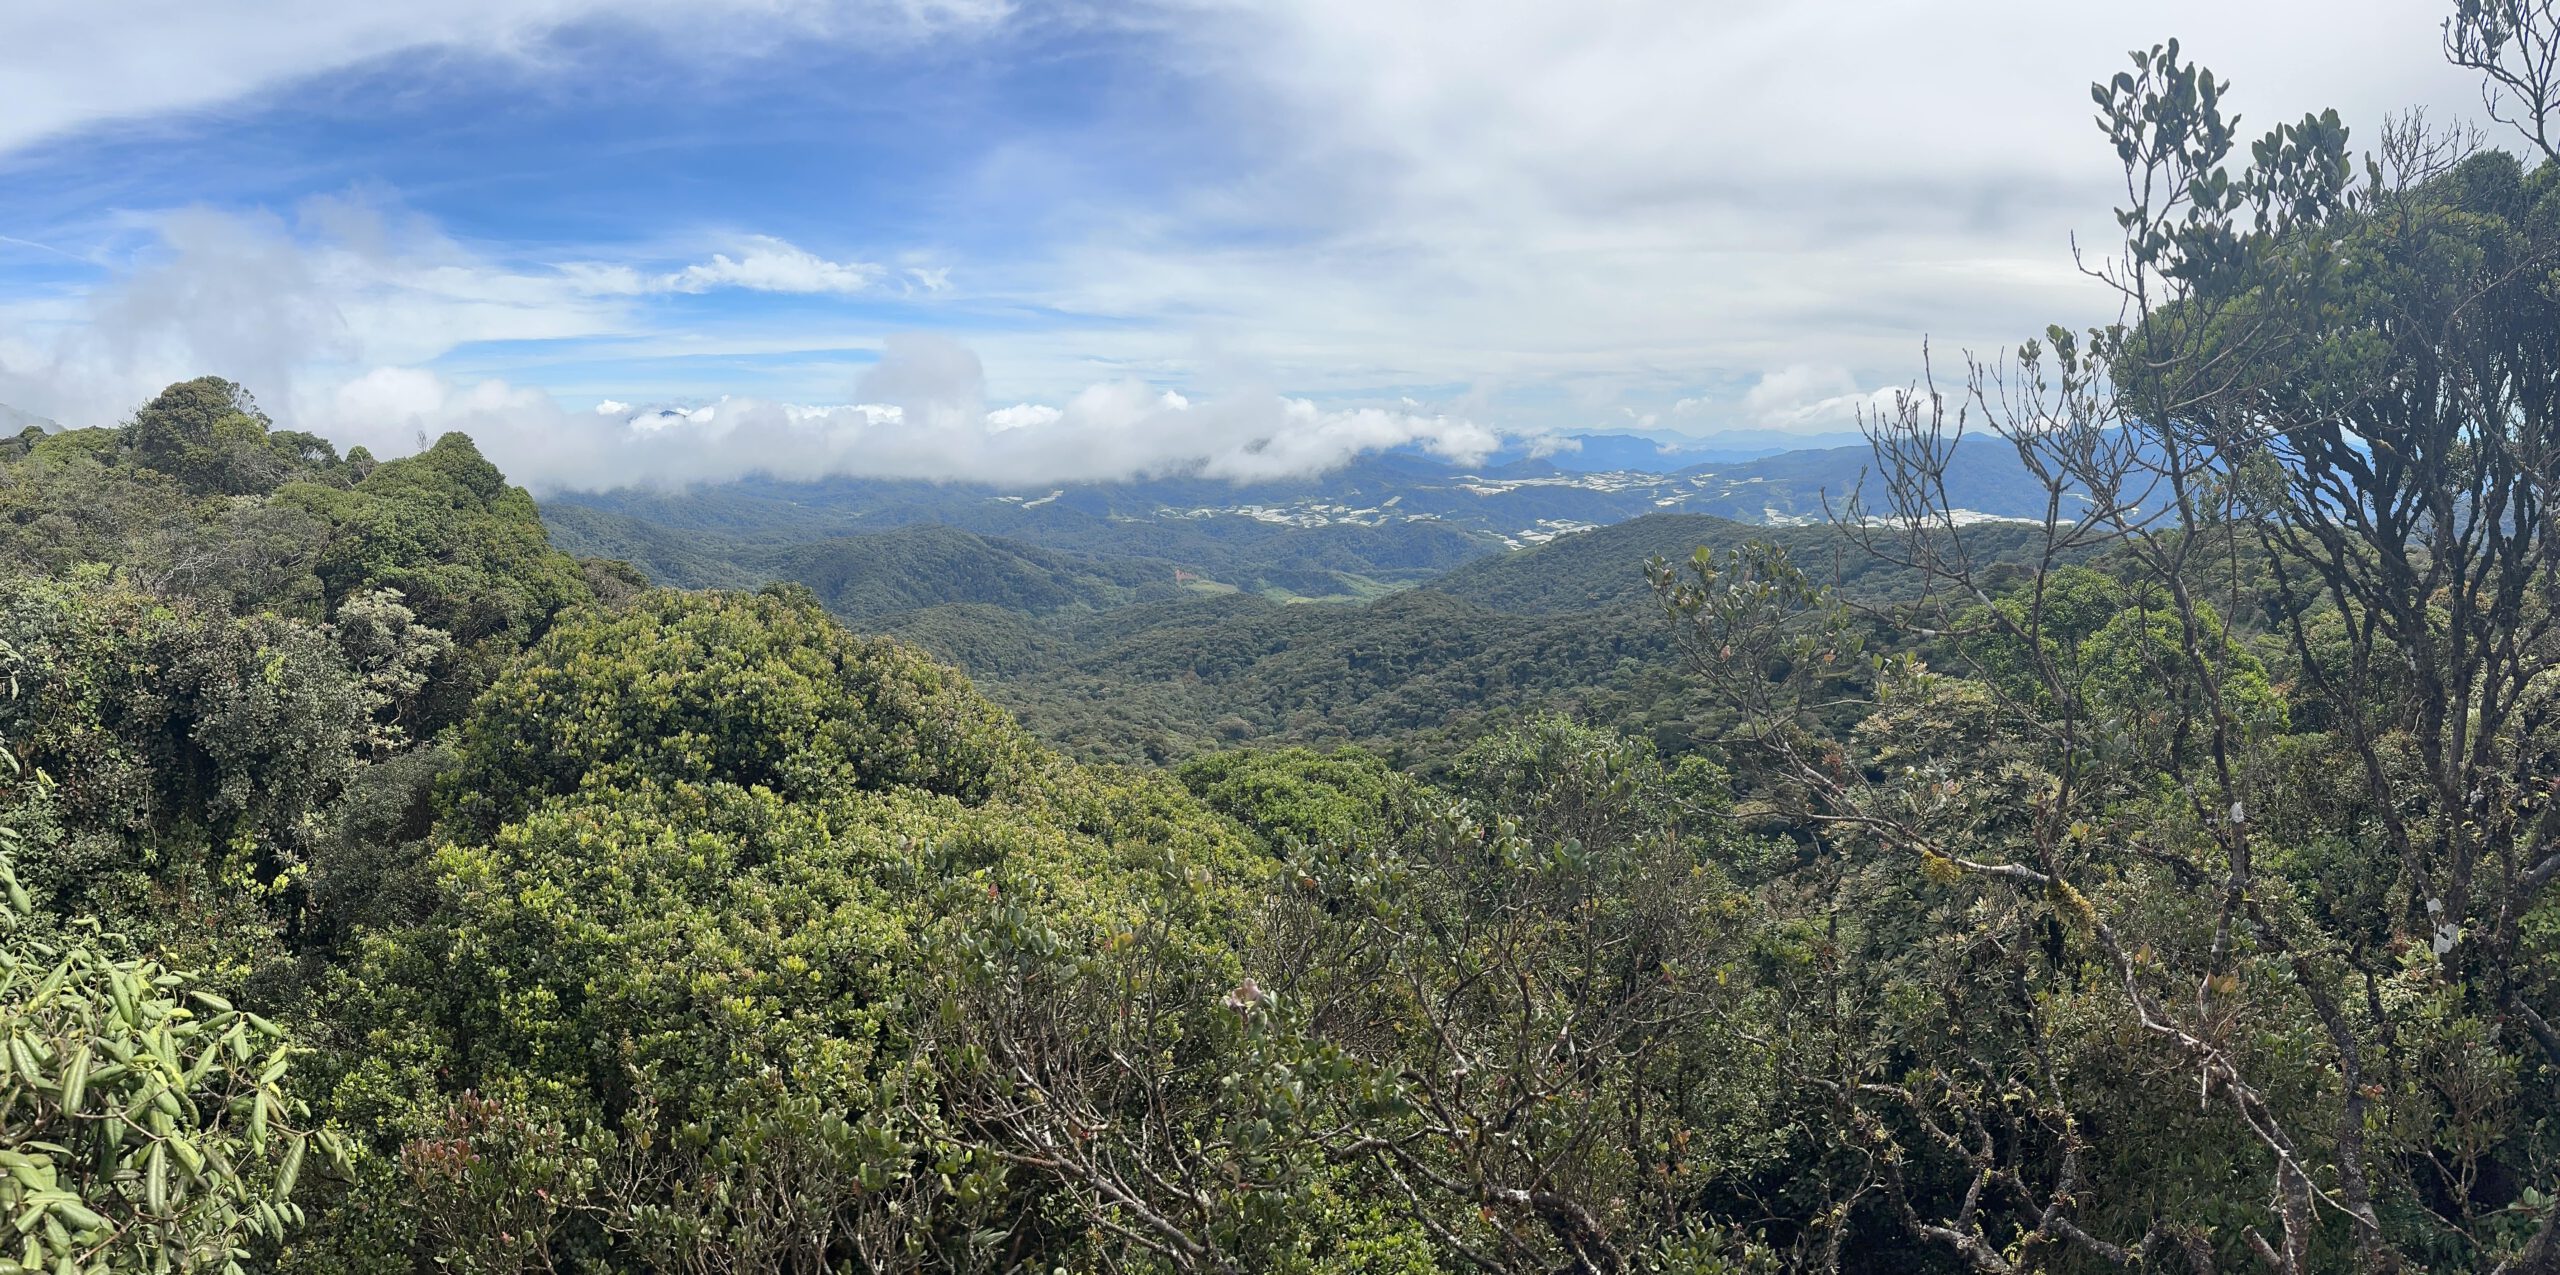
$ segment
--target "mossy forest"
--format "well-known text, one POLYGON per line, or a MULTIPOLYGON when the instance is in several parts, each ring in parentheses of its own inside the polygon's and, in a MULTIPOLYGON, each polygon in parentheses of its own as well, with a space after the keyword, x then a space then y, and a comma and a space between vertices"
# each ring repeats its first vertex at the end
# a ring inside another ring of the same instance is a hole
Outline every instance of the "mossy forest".
POLYGON ((460 431, 390 460, 282 425, 220 367, 168 386, 112 426, 32 427, 0 444, 0 1272, 1023 1272, 1604 1275, 1800 1272, 2560 1272, 2560 29, 2547 1, 2460 0, 2433 50, 2488 91, 2481 127, 2410 114, 2353 133, 2334 111, 2241 126, 2200 42, 2091 58, 2088 146, 2124 170, 2116 222, 2075 263, 2119 318, 1970 354, 1910 338, 1910 388, 1863 415, 1862 485, 1794 527, 1662 514, 1501 553, 1439 531, 1390 557, 1354 537, 1237 539, 1168 576, 1101 554, 917 532, 866 560, 679 533, 530 495, 460 431), (1961 470, 1987 444, 2025 512, 1979 520, 1961 470))

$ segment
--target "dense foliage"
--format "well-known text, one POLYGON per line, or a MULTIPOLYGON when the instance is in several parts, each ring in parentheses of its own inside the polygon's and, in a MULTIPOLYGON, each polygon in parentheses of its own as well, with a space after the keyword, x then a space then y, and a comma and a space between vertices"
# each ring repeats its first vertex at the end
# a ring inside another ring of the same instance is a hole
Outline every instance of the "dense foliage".
MULTIPOLYGON (((840 620, 900 636, 965 669, 1039 735, 1086 759, 1162 764, 1240 744, 1372 747, 1403 766, 1442 769, 1472 740, 1548 711, 1608 722, 1672 751, 1690 751, 1714 734, 1718 713, 1676 664, 1641 567, 1649 556, 1773 536, 1820 565, 1846 595, 1877 603, 1908 597, 1916 578, 1866 554, 1829 526, 1769 529, 1707 515, 1654 514, 1457 567, 1400 594, 1317 606, 1180 579, 1175 561, 1082 556, 942 527, 752 549, 732 544, 716 568, 698 560, 700 535, 674 536, 625 518, 626 538, 594 535, 605 514, 580 504, 552 504, 544 516, 582 542, 643 551, 663 583, 751 585, 774 579, 807 584, 840 620)), ((2033 541, 2019 529, 1994 525, 1973 530, 1987 555, 2018 557, 2033 541)), ((1300 581, 1308 593, 1331 592, 1338 585, 1300 581)))
MULTIPOLYGON (((2396 124, 2359 179, 2333 116, 2276 129, 2235 175, 2221 85, 2168 46, 2095 93, 2129 175, 2121 325, 2045 337, 1871 423, 1878 482, 1837 526, 1764 536, 1713 520, 1650 518, 1483 563, 1354 607, 1187 594, 1114 556, 937 531, 859 537, 806 560, 742 536, 689 549, 752 590, 678 592, 555 549, 535 508, 458 434, 386 463, 277 429, 227 381, 175 385, 118 428, 19 436, 0 460, 0 1271, 1538 1272, 2560 1270, 2559 788, 2560 492, 2560 168, 2396 124), (2047 486, 2043 522, 1984 528, 1946 469, 1968 430, 2047 486)), ((2551 81, 2549 7, 2465 0, 2447 49, 2512 94, 2551 81)), ((1348 572, 1343 536, 1271 569, 1348 572)), ((637 533, 590 510, 577 535, 637 533)))

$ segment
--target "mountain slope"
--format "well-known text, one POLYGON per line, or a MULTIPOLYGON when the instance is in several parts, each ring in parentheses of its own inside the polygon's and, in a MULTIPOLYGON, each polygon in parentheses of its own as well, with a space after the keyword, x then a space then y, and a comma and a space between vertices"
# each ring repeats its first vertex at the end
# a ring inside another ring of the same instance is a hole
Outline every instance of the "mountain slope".
POLYGON ((943 604, 979 604, 1035 614, 1069 608, 1111 608, 1146 600, 1179 597, 1185 590, 1185 574, 1172 564, 1152 559, 1092 555, 1053 550, 940 526, 918 526, 747 552, 740 563, 763 578, 806 584, 839 618, 858 619, 943 604))
MULTIPOLYGON (((1869 446, 1859 445, 1824 449, 1793 451, 1733 465, 1701 465, 1680 471, 1697 489, 1697 494, 1680 506, 1683 511, 1716 513, 1741 520, 1777 523, 1823 521, 1847 515, 1849 496, 1856 494, 1871 514, 1884 508, 1885 494, 1874 474, 1875 458, 1869 446)), ((1945 500, 1956 509, 1995 518, 2039 519, 2045 514, 2046 491, 2024 466, 2012 445, 1995 437, 1974 436, 1954 443, 1945 472, 1945 500)))
MULTIPOLYGON (((1143 559, 1159 565, 1167 581, 1177 569, 1200 581, 1284 597, 1364 597, 1425 579, 1504 547, 1499 538, 1439 519, 1285 514, 1267 506, 1180 506, 1137 499, 1122 490, 1089 489, 1036 496, 936 484, 843 480, 790 486, 755 480, 686 492, 632 491, 556 494, 545 503, 546 514, 575 552, 628 559, 664 582, 692 588, 795 578, 814 585, 815 558, 786 551, 794 546, 929 527, 945 528, 1025 548, 1105 559, 1143 559)), ((1190 500, 1225 487, 1184 482, 1155 487, 1155 496, 1190 500)), ((980 591, 965 600, 1006 601, 980 591)))
POLYGON ((1683 560, 1700 545, 1728 545, 1778 530, 1701 514, 1654 514, 1572 535, 1463 566, 1427 584, 1428 589, 1498 611, 1529 614, 1550 614, 1622 603, 1651 593, 1641 567, 1654 556, 1683 560))
POLYGON ((1166 761, 1232 742, 1363 743, 1414 763, 1448 758, 1493 726, 1539 710, 1613 721, 1679 751, 1709 736, 1705 703, 1691 685, 1659 617, 1633 606, 1549 616, 1510 615, 1430 590, 1410 590, 1362 605, 1291 606, 1241 594, 1065 615, 1059 625, 965 607, 938 607, 879 619, 881 629, 967 668, 985 691, 1039 734, 1085 757, 1126 761, 1166 761))
POLYGON ((684 589, 752 587, 763 581, 737 559, 750 546, 735 537, 701 529, 675 530, 633 516, 581 505, 546 502, 540 512, 553 542, 574 556, 619 559, 640 568, 656 583, 684 589))
MULTIPOLYGON (((1821 520, 1827 498, 1857 486, 1865 448, 1798 452, 1668 474, 1573 474, 1530 460, 1473 473, 1414 456, 1375 456, 1321 477, 1239 486, 1200 477, 1089 485, 1028 493, 972 485, 849 479, 793 484, 756 480, 685 492, 615 492, 555 497, 548 512, 573 550, 626 557, 676 585, 803 582, 840 618, 908 638, 966 669, 1037 731, 1090 757, 1158 761, 1234 741, 1364 742, 1441 758, 1509 716, 1542 709, 1609 717, 1677 751, 1712 733, 1651 594, 1644 563, 1765 538, 1779 542, 1814 575, 1875 601, 1910 596, 1917 581, 1821 520), (1304 598, 1346 599, 1345 605, 1283 606, 1304 598)), ((1958 448, 1958 502, 2024 511, 2022 474, 2006 446, 1974 440, 1958 448)), ((1970 549, 2011 557, 2029 541, 2028 528, 1997 523, 1966 529, 1970 549)))
MULTIPOLYGON (((1893 562, 1868 552, 1838 528, 1826 525, 1772 527, 1703 514, 1656 514, 1571 535, 1462 566, 1422 587, 1499 611, 1523 614, 1554 614, 1652 601, 1643 565, 1655 556, 1680 563, 1701 547, 1724 549, 1752 541, 1770 541, 1787 550, 1793 561, 1825 583, 1865 600, 1899 600, 1915 595, 1919 579, 1893 562)), ((2016 561, 2036 543, 2037 529, 2023 524, 1984 524, 1965 529, 1968 551, 1992 561, 2016 561)))

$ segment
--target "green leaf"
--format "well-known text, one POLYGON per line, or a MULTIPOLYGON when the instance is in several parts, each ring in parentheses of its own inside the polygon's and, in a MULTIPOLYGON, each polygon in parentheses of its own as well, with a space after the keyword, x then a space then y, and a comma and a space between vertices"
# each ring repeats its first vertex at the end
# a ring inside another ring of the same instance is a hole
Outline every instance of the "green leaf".
POLYGON ((85 1041, 70 1059, 63 1072, 59 1105, 66 1114, 76 1113, 81 1106, 89 1078, 91 1050, 85 1041))
POLYGON ((288 1149, 278 1172, 276 1191, 276 1197, 280 1201, 290 1196, 298 1179, 308 1141, 307 1136, 298 1134, 291 1138, 288 1149))

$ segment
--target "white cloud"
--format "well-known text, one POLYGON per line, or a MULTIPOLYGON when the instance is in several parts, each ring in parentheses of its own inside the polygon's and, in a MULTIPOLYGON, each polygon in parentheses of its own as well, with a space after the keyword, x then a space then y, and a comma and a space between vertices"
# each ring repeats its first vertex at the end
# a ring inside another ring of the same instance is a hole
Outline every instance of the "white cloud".
POLYGON ((118 277, 81 295, 0 301, 0 373, 0 400, 80 425, 114 420, 163 384, 208 372, 226 375, 282 403, 316 382, 334 382, 373 367, 408 367, 432 360, 467 342, 549 341, 632 331, 627 302, 595 294, 553 271, 512 269, 479 258, 422 220, 398 216, 354 199, 308 200, 292 218, 186 208, 151 220, 156 242, 118 277))
POLYGON ((1796 364, 1763 373, 1745 393, 1740 404, 1745 411, 1766 422, 1773 417, 1784 419, 1798 415, 1813 405, 1858 396, 1856 380, 1844 367, 1796 364))
POLYGON ((1845 434, 1859 429, 1865 417, 1878 413, 1890 413, 1905 390, 1899 387, 1865 389, 1847 369, 1830 365, 1796 364, 1764 372, 1740 398, 1735 419, 1750 430, 1781 434, 1845 434))
POLYGON ((702 292, 723 286, 782 293, 856 293, 872 288, 885 273, 885 268, 871 263, 829 261, 773 237, 754 237, 735 259, 725 253, 715 254, 709 262, 687 266, 662 280, 662 287, 676 292, 702 292))
POLYGON ((999 431, 1041 427, 1055 424, 1063 415, 1062 409, 1043 404, 1021 403, 986 413, 989 428, 999 431))
POLYGON ((801 479, 840 475, 988 482, 1006 486, 1182 473, 1246 482, 1318 473, 1380 448, 1415 445, 1458 463, 1478 463, 1502 441, 1494 431, 1463 419, 1371 409, 1329 410, 1308 401, 1267 394, 1199 402, 1136 381, 1095 384, 1058 405, 1022 404, 990 412, 978 407, 968 360, 930 338, 896 343, 870 385, 902 391, 906 400, 820 408, 737 398, 694 407, 651 407, 610 414, 565 411, 546 395, 495 381, 461 385, 416 369, 376 369, 305 405, 298 424, 390 456, 450 429, 465 431, 512 478, 540 490, 705 483, 759 474, 801 479))
POLYGON ((1268 122, 1255 172, 1192 192, 1187 203, 1105 220, 1046 266, 1037 295, 1054 308, 1119 316, 1195 316, 1285 382, 1348 390, 1464 383, 1500 402, 1563 402, 1555 416, 1583 419, 1693 394, 1692 418, 1734 416, 1734 404, 1695 389, 1801 363, 1836 364, 1868 383, 1898 381, 1915 369, 1924 335, 1946 350, 1991 348, 2054 323, 2111 318, 2112 300, 2073 269, 2071 235, 2102 245, 2112 228, 2113 156, 2091 125, 2087 85, 2124 65, 2124 50, 2180 34, 2189 52, 2231 78, 2246 132, 2334 103, 2369 141, 2384 111, 2431 101, 2450 119, 2478 114, 2470 82, 2434 56, 2439 6, 2396 0, 2183 0, 2056 10, 2024 0, 1831 0, 1746 5, 1630 0, 1600 5, 1494 0, 1468 6, 1461 36, 1441 6, 1374 0, 1288 0, 1252 5, 1168 0, 1207 81, 1241 86, 1247 120, 1268 122))
POLYGON ((773 236, 746 236, 735 247, 736 256, 726 251, 714 253, 710 259, 665 272, 652 272, 624 263, 570 262, 556 266, 558 274, 577 291, 600 296, 635 296, 664 293, 696 294, 728 288, 762 292, 809 294, 853 294, 871 290, 887 275, 886 267, 873 263, 832 261, 773 236))
POLYGON ((289 216, 189 208, 147 218, 153 241, 108 282, 83 292, 0 300, 0 401, 80 424, 114 420, 163 384, 208 372, 230 377, 283 402, 315 384, 333 384, 377 367, 406 368, 434 362, 461 348, 657 339, 662 327, 642 309, 652 297, 729 288, 771 292, 842 293, 862 291, 883 274, 880 267, 827 260, 774 237, 750 236, 704 262, 664 271, 606 262, 506 263, 467 248, 427 221, 354 196, 307 199, 289 216))
POLYGON ((1850 370, 1835 364, 1794 363, 1762 371, 1737 395, 1694 395, 1675 400, 1670 415, 1710 434, 1749 439, 1758 444, 1785 443, 1791 436, 1805 438, 1808 446, 1832 443, 1859 430, 1863 414, 1890 413, 1902 388, 1868 389, 1850 370))

